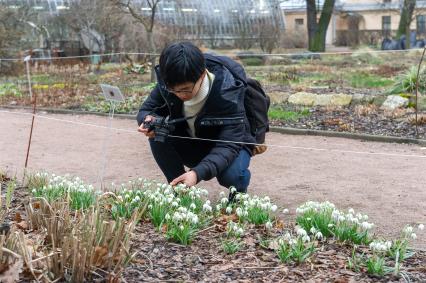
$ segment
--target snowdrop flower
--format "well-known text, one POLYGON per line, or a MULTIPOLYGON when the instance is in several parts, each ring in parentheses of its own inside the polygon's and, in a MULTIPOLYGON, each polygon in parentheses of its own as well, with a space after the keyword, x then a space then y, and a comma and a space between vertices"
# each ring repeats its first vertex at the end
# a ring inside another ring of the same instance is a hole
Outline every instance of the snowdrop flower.
POLYGON ((271 223, 273 222, 268 221, 268 223, 267 221, 265 225, 266 229, 270 230, 271 229, 272 229, 273 224, 271 223))
POLYGON ((32 192, 34 195, 36 193, 36 189, 33 189, 32 192))
POLYGON ((195 203, 191 203, 190 205, 190 209, 194 210, 196 207, 195 203))
POLYGON ((241 217, 243 214, 243 209, 242 211, 241 207, 237 207, 236 209, 236 213, 238 217, 241 217))
POLYGON ((170 218, 171 218, 169 214, 167 213, 165 216, 165 220, 170 220, 170 218))
POLYGON ((238 228, 237 233, 240 237, 241 236, 245 233, 244 232, 243 228, 239 227, 241 228, 238 228))
POLYGON ((193 224, 197 224, 199 220, 197 215, 193 215, 192 220, 191 220, 193 224))
POLYGON ((291 238, 291 236, 289 232, 286 232, 283 237, 286 241, 289 241, 291 238))
POLYGON ((307 235, 306 235, 302 237, 302 241, 305 242, 310 242, 310 237, 307 235))
POLYGON ((407 234, 407 235, 412 233, 413 231, 413 227, 411 226, 406 226, 403 230, 404 233, 407 234))
POLYGON ((289 210, 287 209, 285 209, 281 212, 284 214, 290 213, 289 212, 289 210))
POLYGON ((153 206, 150 204, 148 205, 148 209, 152 209, 153 206))
POLYGON ((182 225, 180 225, 179 228, 182 232, 184 230, 184 226, 182 225))
POLYGON ((315 227, 311 227, 310 232, 311 234, 315 234, 317 231, 315 227))
POLYGON ((319 231, 315 234, 315 238, 319 240, 323 239, 323 234, 319 231))
POLYGON ((355 213, 353 208, 349 208, 349 211, 348 209, 349 214, 355 214, 355 213))
POLYGON ((225 197, 225 194, 222 190, 219 195, 222 199, 223 198, 225 197))
POLYGON ((121 203, 123 200, 122 196, 118 195, 120 196, 117 196, 117 198, 121 203))
POLYGON ((218 204, 216 206, 216 210, 219 211, 220 211, 222 207, 220 206, 222 205, 218 204))
POLYGON ((373 228, 374 224, 366 222, 362 222, 361 225, 361 227, 365 230, 371 230, 369 229, 373 228))
POLYGON ((225 197, 221 199, 221 203, 223 204, 227 204, 228 203, 228 199, 225 197))
POLYGON ((274 212, 277 210, 277 206, 276 205, 272 205, 271 207, 271 211, 274 212))
POLYGON ((410 237, 414 240, 417 239, 417 235, 415 233, 411 233, 410 237))
POLYGON ((379 252, 385 252, 389 250, 391 248, 392 244, 390 241, 382 242, 384 241, 373 241, 369 246, 371 250, 379 252))
POLYGON ((177 207, 179 204, 175 201, 174 202, 173 201, 171 205, 173 206, 171 207, 177 207))
POLYGON ((424 224, 419 224, 418 227, 419 230, 424 230, 424 224))
POLYGON ((307 232, 302 228, 298 227, 296 230, 297 235, 302 236, 302 237, 307 235, 307 232))
POLYGON ((206 202, 203 206, 203 211, 207 212, 211 212, 212 211, 212 207, 206 202))
POLYGON ((232 207, 228 206, 226 209, 226 213, 229 214, 233 213, 232 212, 232 207))
POLYGON ((231 187, 230 190, 231 193, 236 193, 237 191, 235 187, 231 187))

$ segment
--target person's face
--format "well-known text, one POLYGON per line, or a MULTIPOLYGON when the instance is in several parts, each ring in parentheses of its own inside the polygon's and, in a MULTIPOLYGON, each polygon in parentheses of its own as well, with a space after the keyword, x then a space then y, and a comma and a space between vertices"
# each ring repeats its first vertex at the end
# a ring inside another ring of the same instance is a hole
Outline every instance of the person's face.
POLYGON ((184 83, 180 84, 177 85, 172 88, 168 88, 168 91, 176 96, 183 101, 187 101, 192 99, 192 98, 196 96, 200 89, 206 74, 205 70, 202 75, 200 77, 195 83, 189 82, 184 83))

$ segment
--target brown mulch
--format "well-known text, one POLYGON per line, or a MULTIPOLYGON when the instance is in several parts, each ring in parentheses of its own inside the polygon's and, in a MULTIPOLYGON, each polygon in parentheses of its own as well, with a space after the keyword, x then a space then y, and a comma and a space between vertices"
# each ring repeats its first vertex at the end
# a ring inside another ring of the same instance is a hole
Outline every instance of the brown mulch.
MULTIPOLYGON (((346 268, 347 258, 351 255, 352 247, 334 243, 329 243, 315 253, 311 259, 302 264, 281 264, 274 251, 261 246, 260 242, 267 237, 276 237, 278 232, 268 233, 261 229, 255 228, 249 229, 243 239, 245 248, 232 255, 228 255, 223 252, 220 241, 225 236, 222 227, 216 224, 198 235, 190 246, 183 246, 169 242, 148 223, 141 223, 137 229, 133 245, 133 250, 138 252, 136 258, 125 270, 123 276, 126 282, 147 282, 162 281, 173 282, 177 281, 204 282, 224 282, 228 281, 249 282, 298 282, 302 281, 317 282, 376 282, 403 281, 403 279, 390 275, 382 278, 370 276, 365 273, 356 273, 346 268)), ((426 252, 418 252, 416 255, 406 261, 406 270, 412 282, 426 282, 426 252)))
MULTIPOLYGON (((227 281, 250 282, 305 282, 404 282, 403 278, 399 278, 392 275, 381 277, 370 276, 364 272, 357 273, 347 268, 347 260, 352 251, 352 247, 334 242, 329 242, 319 249, 307 262, 300 264, 281 264, 274 250, 262 246, 262 240, 276 238, 286 225, 280 221, 271 232, 254 226, 247 228, 243 240, 243 249, 232 255, 228 255, 222 250, 221 239, 225 238, 226 223, 231 219, 227 216, 223 216, 198 233, 189 247, 170 242, 148 222, 141 222, 136 229, 132 245, 132 252, 138 252, 130 264, 123 272, 124 282, 175 282, 179 281, 200 282, 223 282, 227 281)), ((426 282, 426 251, 417 251, 415 255, 404 262, 402 270, 407 274, 412 282, 426 282)), ((23 206, 28 196, 28 189, 24 187, 18 187, 15 191, 11 209, 6 220, 17 223, 19 214, 25 219, 23 206)))

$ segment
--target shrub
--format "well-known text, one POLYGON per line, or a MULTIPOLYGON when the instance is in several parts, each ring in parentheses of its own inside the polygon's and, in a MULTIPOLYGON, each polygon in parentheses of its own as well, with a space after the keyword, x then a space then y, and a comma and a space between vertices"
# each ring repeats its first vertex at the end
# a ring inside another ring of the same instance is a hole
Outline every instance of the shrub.
MULTIPOLYGON (((409 70, 402 74, 397 77, 393 86, 389 92, 393 94, 408 93, 414 93, 416 88, 417 76, 418 67, 412 66, 409 70)), ((419 75, 419 92, 424 93, 426 90, 426 68, 421 68, 419 75)))

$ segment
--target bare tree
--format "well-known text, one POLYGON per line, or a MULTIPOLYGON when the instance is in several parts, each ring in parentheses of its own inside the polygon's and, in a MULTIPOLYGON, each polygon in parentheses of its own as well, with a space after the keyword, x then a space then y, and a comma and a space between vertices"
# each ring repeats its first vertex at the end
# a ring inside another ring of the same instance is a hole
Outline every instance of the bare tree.
MULTIPOLYGON (((142 24, 146 32, 146 38, 148 42, 149 48, 149 53, 156 53, 157 51, 154 38, 154 29, 156 22, 156 16, 158 5, 161 0, 145 0, 134 3, 137 1, 127 0, 108 0, 112 2, 111 3, 120 8, 123 13, 130 14, 137 23, 142 24), (149 10, 149 13, 144 13, 142 8, 149 10)), ((155 67, 155 56, 150 56, 152 68, 151 73, 151 81, 155 81, 154 65, 155 67)))
POLYGON ((335 4, 335 0, 325 0, 322 8, 320 16, 319 21, 317 21, 317 16, 320 9, 319 5, 316 0, 306 0, 307 16, 308 38, 308 49, 313 52, 325 52, 325 47, 326 37, 327 31, 334 8, 335 4))
POLYGON ((250 6, 247 10, 243 10, 238 13, 230 12, 228 18, 234 18, 237 25, 238 34, 237 32, 236 37, 234 43, 237 48, 246 50, 250 49, 253 45, 254 41, 256 38, 256 34, 253 33, 253 29, 250 28, 253 27, 250 22, 251 17, 250 10, 254 7, 250 6))
MULTIPOLYGON (((20 41, 21 37, 25 32, 25 28, 27 28, 27 24, 25 22, 29 16, 29 10, 27 6, 23 6, 18 9, 11 9, 5 5, 0 4, 0 58, 6 58, 15 57, 18 55, 16 51, 21 49, 21 45, 20 41)), ((0 60, 0 73, 5 74, 11 74, 19 71, 19 64, 16 64, 16 62, 6 61, 0 60)))
POLYGON ((405 34, 406 36, 406 49, 410 49, 410 26, 413 19, 415 7, 416 7, 416 0, 403 0, 403 3, 401 9, 401 15, 397 33, 397 38, 399 38, 403 35, 405 34))

